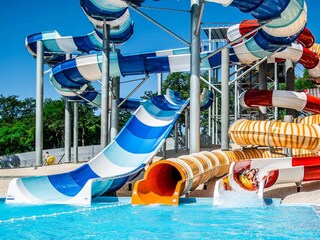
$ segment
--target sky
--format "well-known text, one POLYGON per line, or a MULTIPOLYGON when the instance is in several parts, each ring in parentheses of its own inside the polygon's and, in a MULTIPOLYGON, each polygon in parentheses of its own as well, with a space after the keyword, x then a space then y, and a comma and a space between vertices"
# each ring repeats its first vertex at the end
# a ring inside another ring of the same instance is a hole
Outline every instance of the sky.
MULTIPOLYGON (((0 94, 7 96, 15 95, 22 99, 30 97, 35 98, 36 94, 36 61, 25 48, 25 38, 29 35, 43 31, 56 30, 63 36, 77 36, 84 35, 94 30, 81 9, 79 0, 57 0, 53 1, 35 0, 31 1, 21 0, 1 0, 0 29, 1 29, 0 46, 1 53, 0 62, 0 94)), ((134 54, 176 48, 186 47, 186 45, 135 12, 131 10, 131 17, 135 24, 133 36, 125 43, 119 47, 123 55, 130 54, 134 54)), ((189 14, 184 11, 175 11, 157 10, 150 8, 141 8, 142 11, 187 41, 190 39, 190 25, 189 14)), ((246 19, 254 19, 250 14, 241 13, 238 9, 231 7, 224 7, 219 4, 207 2, 205 8, 202 21, 204 26, 213 26, 227 24, 234 24, 246 19)), ((307 26, 313 33, 320 43, 320 32, 319 23, 320 7, 320 2, 316 0, 306 0, 308 7, 308 22, 307 26)), ((190 9, 190 0, 162 0, 158 1, 146 0, 143 6, 188 10, 190 9)), ((157 85, 156 76, 153 76, 132 96, 137 98, 141 96, 146 90, 157 91, 157 85)), ((60 96, 50 84, 48 75, 46 75, 44 85, 44 98, 60 99, 60 96)), ((126 97, 129 92, 139 83, 137 82, 121 84, 121 97, 126 97)), ((135 78, 121 78, 121 81, 133 80, 135 78)), ((207 39, 202 31, 201 40, 207 39)), ((98 91, 99 85, 95 84, 98 91)), ((137 79, 142 76, 136 76, 137 79)))

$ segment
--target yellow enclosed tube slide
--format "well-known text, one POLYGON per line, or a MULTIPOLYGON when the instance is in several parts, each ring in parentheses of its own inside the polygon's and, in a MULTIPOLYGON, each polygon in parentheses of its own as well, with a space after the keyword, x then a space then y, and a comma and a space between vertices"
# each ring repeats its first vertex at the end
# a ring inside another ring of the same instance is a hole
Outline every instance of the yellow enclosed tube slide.
POLYGON ((308 116, 303 118, 300 122, 302 124, 306 124, 311 125, 315 124, 319 125, 320 123, 320 114, 318 114, 316 115, 308 116))
POLYGON ((135 183, 132 198, 132 204, 160 204, 177 205, 179 202, 179 197, 197 188, 201 184, 206 182, 213 177, 220 177, 228 173, 229 169, 230 163, 234 161, 239 161, 244 159, 257 158, 261 158, 266 150, 252 149, 246 150, 224 151, 217 150, 212 152, 206 151, 189 155, 185 155, 179 157, 156 162, 149 167, 146 172, 143 179, 135 183))
POLYGON ((247 120, 243 119, 235 122, 229 129, 229 136, 233 142, 241 146, 256 145, 261 146, 278 147, 300 149, 305 149, 315 151, 319 150, 320 146, 320 128, 317 124, 311 125, 304 124, 298 123, 291 123, 275 121, 269 121, 247 120))

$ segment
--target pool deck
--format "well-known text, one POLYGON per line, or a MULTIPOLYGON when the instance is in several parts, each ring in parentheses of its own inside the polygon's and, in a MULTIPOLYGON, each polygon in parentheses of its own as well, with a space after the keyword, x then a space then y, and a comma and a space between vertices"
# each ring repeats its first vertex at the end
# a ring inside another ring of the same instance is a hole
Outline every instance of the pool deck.
MULTIPOLYGON (((273 186, 265 190, 264 197, 267 198, 275 198, 282 199, 282 204, 307 204, 314 205, 318 206, 318 212, 320 212, 320 184, 318 180, 313 182, 309 182, 303 183, 301 187, 300 192, 297 192, 296 184, 284 184, 273 186)), ((16 177, 37 176, 54 174, 66 172, 73 170, 77 168, 84 163, 75 164, 69 163, 67 164, 63 164, 48 166, 44 166, 36 168, 31 167, 27 168, 5 169, 0 169, 0 198, 5 196, 7 191, 8 185, 11 179, 16 177)), ((201 197, 212 198, 214 186, 216 179, 212 179, 207 183, 201 186, 197 189, 188 195, 188 197, 201 197)), ((118 196, 131 197, 134 181, 128 183, 121 189, 117 193, 118 196)), ((138 179, 142 177, 142 173, 138 178, 138 179)))

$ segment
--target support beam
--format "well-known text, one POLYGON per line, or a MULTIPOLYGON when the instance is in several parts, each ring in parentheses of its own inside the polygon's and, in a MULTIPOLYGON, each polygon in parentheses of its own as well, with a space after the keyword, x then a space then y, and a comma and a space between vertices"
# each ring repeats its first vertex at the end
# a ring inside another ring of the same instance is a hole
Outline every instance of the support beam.
POLYGON ((167 28, 162 25, 158 22, 153 19, 152 18, 141 11, 136 7, 132 4, 129 3, 128 5, 130 8, 131 9, 138 13, 138 14, 142 16, 160 28, 174 37, 180 41, 188 46, 190 45, 189 43, 179 36, 167 28))
POLYGON ((229 103, 229 77, 230 73, 229 64, 229 48, 226 48, 222 50, 221 63, 222 63, 221 72, 221 93, 222 91, 221 98, 221 150, 229 150, 229 139, 228 135, 229 123, 229 112, 230 108, 229 103))
MULTIPOLYGON (((64 136, 65 150, 65 161, 66 163, 70 163, 71 161, 71 103, 69 102, 67 97, 65 97, 65 126, 64 130, 65 134, 64 136)), ((71 54, 66 54, 66 60, 68 60, 72 58, 71 54)))
POLYGON ((196 32, 196 33, 194 34, 199 35, 201 24, 201 22, 203 14, 206 1, 205 0, 201 0, 200 9, 200 11, 197 25, 196 32))
POLYGON ((191 60, 190 67, 191 65, 190 90, 190 139, 193 139, 190 143, 190 153, 195 153, 200 151, 200 34, 196 35, 197 26, 200 16, 200 0, 191 0, 191 60))
POLYGON ((73 132, 73 163, 78 163, 78 111, 78 102, 74 102, 74 115, 73 132))
POLYGON ((118 107, 121 107, 127 99, 129 99, 131 95, 137 91, 149 78, 149 75, 147 75, 132 91, 126 96, 127 97, 123 99, 122 102, 118 104, 118 107))
POLYGON ((111 141, 117 136, 119 128, 119 108, 118 108, 120 92, 120 77, 113 77, 112 80, 112 96, 111 115, 111 122, 110 137, 111 141))
MULTIPOLYGON (((212 120, 212 107, 211 105, 208 109, 208 136, 211 137, 211 132, 212 126, 211 128, 212 120)), ((212 86, 211 88, 212 82, 212 71, 210 68, 208 71, 208 84, 209 82, 208 87, 209 91, 212 91, 212 86)), ((202 80, 202 77, 201 78, 202 80)))
POLYGON ((162 93, 162 88, 163 74, 162 73, 158 73, 157 75, 158 79, 158 86, 157 87, 158 95, 161 95, 162 93))
POLYGON ((187 109, 185 111, 185 148, 186 150, 189 149, 189 123, 188 121, 189 117, 189 113, 187 109))
MULTIPOLYGON (((278 64, 276 61, 274 64, 274 90, 278 90, 279 88, 278 72, 278 64)), ((274 110, 274 119, 277 120, 279 119, 279 111, 278 107, 275 107, 274 110)))
POLYGON ((174 125, 174 148, 176 153, 178 152, 179 144, 178 129, 178 123, 177 121, 174 125))
POLYGON ((64 135, 65 141, 65 161, 66 163, 70 163, 71 161, 71 107, 70 103, 66 97, 65 100, 65 137, 64 135))
MULTIPOLYGON (((290 91, 294 91, 295 79, 294 69, 294 65, 293 65, 292 61, 288 60, 287 59, 285 63, 286 75, 286 90, 290 91)), ((286 109, 287 116, 288 115, 292 115, 294 118, 296 114, 296 111, 293 109, 286 109)))
MULTIPOLYGON (((291 157, 293 156, 293 152, 292 148, 284 148, 285 153, 287 157, 291 157)), ((285 122, 289 122, 289 123, 293 122, 293 116, 291 115, 286 115, 285 114, 284 119, 283 121, 285 122)))
POLYGON ((229 82, 229 86, 230 85, 234 82, 246 75, 253 69, 255 68, 264 62, 268 60, 267 59, 277 52, 281 49, 281 47, 279 48, 273 52, 269 54, 263 58, 261 59, 253 65, 250 68, 243 72, 237 77, 231 81, 229 82))
POLYGON ((107 145, 109 141, 109 90, 110 68, 110 26, 106 24, 106 20, 104 17, 103 24, 103 40, 102 63, 102 79, 101 102, 101 141, 100 146, 101 144, 101 149, 104 149, 107 145))
MULTIPOLYGON (((234 84, 234 121, 237 121, 238 120, 239 106, 239 102, 238 100, 239 96, 238 81, 235 81, 234 84)), ((235 78, 237 78, 238 74, 238 67, 236 64, 235 69, 235 73, 236 71, 235 78)))
MULTIPOLYGON (((158 82, 157 91, 158 93, 156 94, 161 95, 162 93, 162 87, 163 75, 162 73, 158 73, 157 76, 158 82)), ((162 159, 166 159, 166 142, 165 140, 162 146, 162 159)))
POLYGON ((44 80, 43 70, 44 68, 44 49, 43 42, 41 41, 37 41, 37 47, 36 68, 36 137, 35 141, 36 149, 36 161, 35 166, 42 166, 43 146, 43 112, 44 80))
MULTIPOLYGON (((259 65, 259 90, 267 90, 267 67, 268 65, 266 60, 259 65)), ((259 119, 261 120, 265 120, 266 118, 266 107, 260 107, 259 110, 259 119)))

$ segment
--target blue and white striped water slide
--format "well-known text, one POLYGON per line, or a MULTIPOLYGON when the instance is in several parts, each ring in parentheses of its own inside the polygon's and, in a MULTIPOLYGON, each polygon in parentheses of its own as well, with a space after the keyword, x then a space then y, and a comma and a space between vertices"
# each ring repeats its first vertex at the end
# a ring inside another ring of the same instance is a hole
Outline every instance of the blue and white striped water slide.
MULTIPOLYGON (((127 3, 120 0, 81 0, 81 6, 94 28, 94 31, 88 35, 76 37, 68 36, 62 37, 57 31, 44 32, 31 35, 26 38, 26 47, 33 56, 36 56, 37 48, 37 41, 42 41, 44 46, 44 54, 48 64, 59 62, 52 68, 50 82, 61 95, 75 101, 83 101, 83 99, 95 106, 99 106, 101 102, 101 94, 94 90, 87 90, 87 83, 101 79, 102 75, 102 48, 101 31, 103 24, 103 18, 106 18, 107 24, 111 25, 110 42, 118 44, 125 42, 132 35, 133 29, 133 23, 130 17, 127 3), (65 54, 73 54, 79 57, 65 61, 65 54), (95 54, 83 55, 89 53, 95 54)), ((154 73, 159 73, 188 72, 190 68, 190 48, 181 48, 130 55, 125 56, 118 52, 110 54, 110 77, 119 76, 148 75, 154 73)), ((220 65, 221 54, 217 54, 201 64, 201 69, 206 70, 220 65)), ((231 61, 238 62, 238 58, 233 54, 231 61)), ((202 56, 208 55, 204 52, 202 56)), ((137 3, 144 1, 135 1, 137 3)))
MULTIPOLYGON (((294 42, 306 25, 306 0, 248 0, 244 1, 234 0, 208 0, 212 2, 216 2, 236 7, 245 12, 249 12, 260 21, 270 21, 251 37, 240 42, 230 48, 231 56, 231 62, 240 62, 246 64, 250 64, 273 54, 278 51, 280 57, 288 57, 295 62, 298 55, 302 55, 300 47, 296 44, 289 45, 294 42)), ((133 24, 130 18, 127 2, 119 0, 81 0, 82 7, 95 29, 94 33, 81 37, 62 37, 58 34, 48 33, 43 33, 27 38, 27 47, 33 55, 36 51, 36 40, 43 40, 45 47, 45 52, 50 56, 54 53, 60 52, 64 53, 79 52, 88 53, 94 51, 101 50, 101 31, 104 17, 117 30, 121 29, 121 37, 116 42, 126 41, 133 33, 127 29, 133 29, 133 24)), ((188 72, 190 68, 190 56, 189 49, 173 49, 169 50, 125 56, 118 52, 111 54, 111 76, 128 76, 142 74, 182 72, 188 72)), ((58 92, 64 96, 76 98, 80 95, 97 105, 100 99, 98 92, 86 91, 87 83, 101 78, 101 65, 102 53, 83 56, 62 62, 53 67, 51 78, 51 82, 58 92)), ((220 53, 202 62, 201 71, 220 66, 220 53)), ((228 40, 234 40, 240 36, 236 25, 228 31, 228 40)), ((128 1, 139 5, 145 1, 139 0, 137 1, 128 1)), ((210 53, 202 53, 203 58, 210 53)))
POLYGON ((142 103, 117 136, 107 147, 94 158, 77 169, 70 172, 47 176, 16 178, 10 182, 6 198, 6 203, 23 204, 63 204, 90 205, 93 198, 107 192, 112 192, 121 188, 126 182, 131 180, 138 175, 153 158, 165 141, 175 122, 185 107, 189 104, 189 100, 182 100, 177 92, 168 90, 166 95, 158 95, 142 103))

